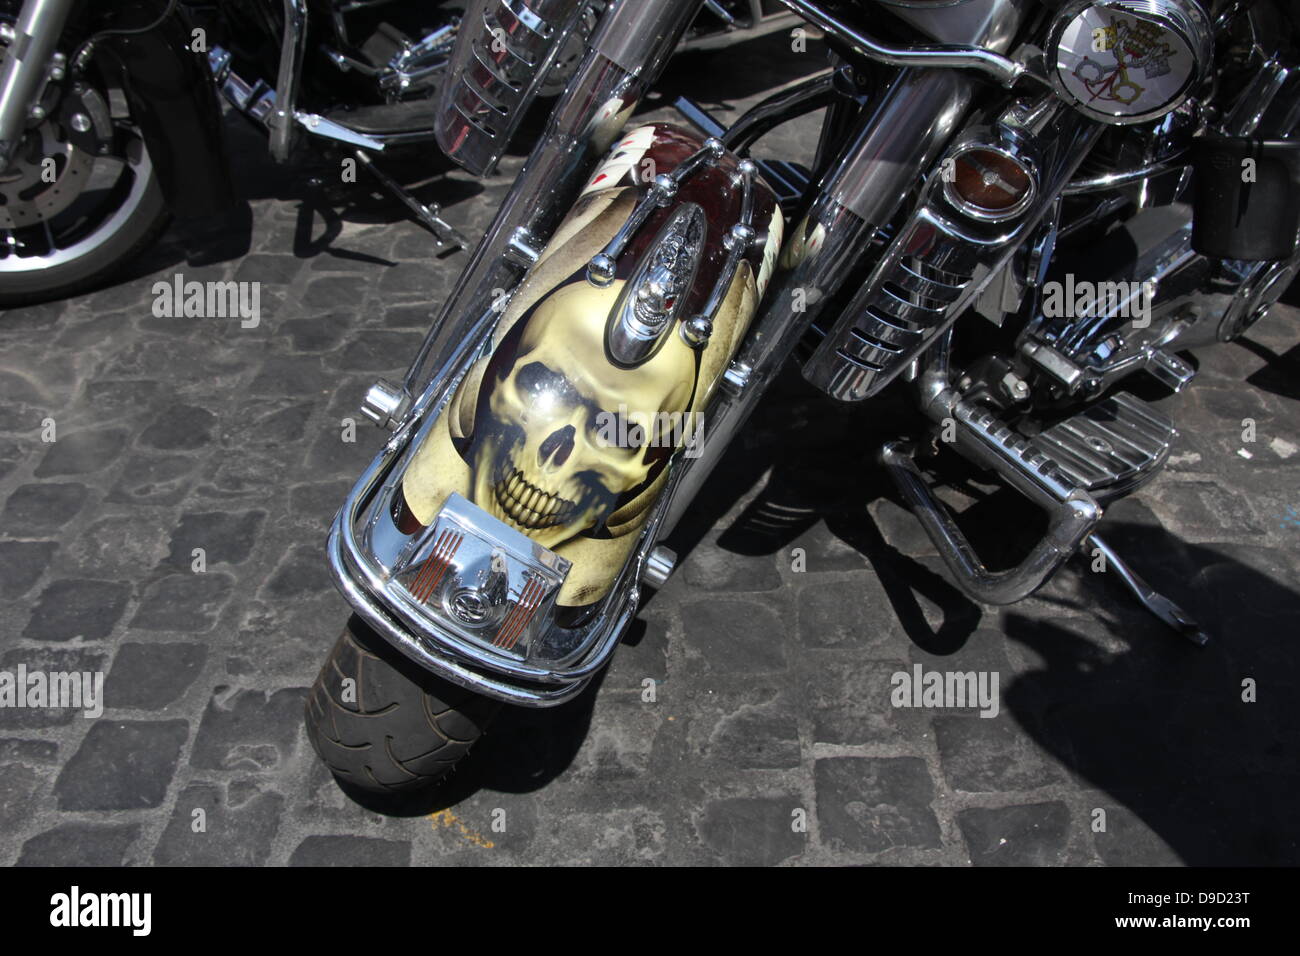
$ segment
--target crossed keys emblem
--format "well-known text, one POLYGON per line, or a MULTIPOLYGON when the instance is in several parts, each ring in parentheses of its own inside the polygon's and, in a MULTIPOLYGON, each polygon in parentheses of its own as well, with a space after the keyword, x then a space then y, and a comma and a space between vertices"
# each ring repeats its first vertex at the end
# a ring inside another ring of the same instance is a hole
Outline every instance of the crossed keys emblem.
POLYGON ((1136 19, 1132 26, 1126 19, 1112 18, 1110 25, 1093 30, 1093 50, 1099 52, 1110 52, 1116 61, 1111 67, 1086 56, 1074 70, 1074 75, 1091 94, 1091 100, 1113 101, 1127 105, 1135 102, 1145 89, 1130 77, 1130 70, 1141 70, 1148 80, 1170 72, 1169 59, 1174 52, 1171 46, 1162 40, 1163 30, 1154 24, 1136 19))

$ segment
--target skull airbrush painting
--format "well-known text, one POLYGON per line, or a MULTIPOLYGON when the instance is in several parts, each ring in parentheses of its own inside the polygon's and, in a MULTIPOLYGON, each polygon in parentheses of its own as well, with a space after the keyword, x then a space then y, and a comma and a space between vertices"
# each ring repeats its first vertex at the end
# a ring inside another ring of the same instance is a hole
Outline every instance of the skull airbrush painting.
POLYGON ((700 416, 750 322, 777 257, 782 231, 780 208, 751 165, 679 128, 657 124, 630 131, 616 144, 506 306, 487 353, 470 369, 405 475, 402 488, 410 516, 427 525, 453 492, 572 563, 557 603, 576 607, 597 601, 609 590, 664 486, 673 452, 698 436, 700 416))

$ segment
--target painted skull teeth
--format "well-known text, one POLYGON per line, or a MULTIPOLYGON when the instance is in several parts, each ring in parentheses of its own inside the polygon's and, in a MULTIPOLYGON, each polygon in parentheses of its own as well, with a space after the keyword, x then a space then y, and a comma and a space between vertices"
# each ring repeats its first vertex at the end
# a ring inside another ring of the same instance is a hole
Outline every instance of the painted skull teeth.
POLYGON ((514 524, 526 530, 538 530, 563 524, 570 520, 577 511, 577 504, 545 491, 525 480, 522 470, 516 470, 496 482, 493 489, 496 500, 504 513, 514 524))

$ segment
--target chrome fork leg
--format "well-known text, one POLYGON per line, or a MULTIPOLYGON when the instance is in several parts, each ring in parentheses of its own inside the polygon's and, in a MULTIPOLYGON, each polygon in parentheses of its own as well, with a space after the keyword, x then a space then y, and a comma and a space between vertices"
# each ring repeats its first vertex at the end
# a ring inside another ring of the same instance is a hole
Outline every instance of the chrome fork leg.
POLYGON ((75 0, 28 0, 23 5, 0 74, 0 169, 7 167, 21 139, 36 97, 40 91, 45 74, 75 0))

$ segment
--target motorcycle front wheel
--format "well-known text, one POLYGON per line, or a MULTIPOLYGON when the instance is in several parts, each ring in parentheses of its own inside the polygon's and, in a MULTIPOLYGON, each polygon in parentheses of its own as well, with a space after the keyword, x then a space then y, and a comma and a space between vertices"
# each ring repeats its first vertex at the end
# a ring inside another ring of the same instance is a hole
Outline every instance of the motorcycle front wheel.
MULTIPOLYGON (((56 105, 42 121, 26 130, 8 167, 0 171, 0 309, 71 295, 102 283, 155 240, 169 221, 168 211, 149 153, 119 80, 93 68, 83 77, 65 82, 56 105)), ((0 63, 8 49, 0 44, 0 63)))
POLYGON ((321 759, 341 783, 372 793, 391 794, 430 787, 448 775, 484 732, 502 704, 446 681, 410 663, 355 615, 350 618, 310 691, 306 709, 307 735, 321 759))

